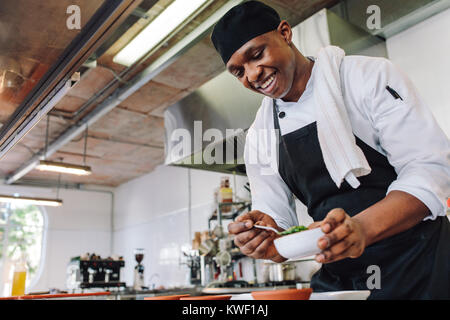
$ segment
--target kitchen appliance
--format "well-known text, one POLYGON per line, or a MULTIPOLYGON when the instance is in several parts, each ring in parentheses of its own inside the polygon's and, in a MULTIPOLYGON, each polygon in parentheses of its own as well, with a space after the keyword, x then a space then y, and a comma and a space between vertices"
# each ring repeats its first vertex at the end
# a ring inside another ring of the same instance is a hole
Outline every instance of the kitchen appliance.
POLYGON ((269 269, 269 280, 272 281, 278 282, 283 281, 288 281, 295 280, 296 276, 296 265, 290 263, 286 264, 280 263, 273 263, 275 264, 270 264, 269 269))
POLYGON ((219 250, 217 254, 215 255, 213 259, 216 263, 220 271, 218 279, 220 281, 226 281, 230 278, 233 279, 233 268, 232 261, 233 263, 231 252, 232 245, 232 241, 230 237, 225 237, 218 240, 218 244, 219 250))
POLYGON ((126 283, 120 281, 121 271, 125 264, 124 260, 120 258, 116 260, 111 258, 103 259, 97 256, 91 256, 88 258, 73 257, 67 266, 67 275, 66 284, 67 288, 71 290, 91 288, 117 288, 126 287, 126 283))
POLYGON ((138 264, 135 266, 134 271, 134 279, 133 286, 134 290, 142 290, 145 284, 144 283, 144 271, 145 269, 142 263, 141 263, 144 258, 144 249, 140 248, 134 249, 135 259, 138 264))
MULTIPOLYGON (((190 250, 187 252, 182 252, 184 256, 183 261, 180 261, 180 265, 187 265, 189 269, 188 280, 191 285, 198 285, 203 284, 205 280, 203 280, 202 274, 202 270, 205 270, 206 265, 205 262, 205 255, 201 255, 200 251, 198 249, 194 250, 190 250)), ((213 245, 210 247, 202 249, 208 252, 212 249, 213 245)))

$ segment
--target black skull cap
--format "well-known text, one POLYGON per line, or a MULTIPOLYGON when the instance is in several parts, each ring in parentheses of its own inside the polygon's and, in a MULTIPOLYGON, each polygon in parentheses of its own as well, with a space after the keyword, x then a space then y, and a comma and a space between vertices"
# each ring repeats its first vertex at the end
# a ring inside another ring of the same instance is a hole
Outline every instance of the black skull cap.
POLYGON ((258 36, 277 29, 281 21, 280 17, 276 11, 272 8, 259 1, 247 1, 232 8, 215 24, 212 34, 211 39, 216 49, 221 56, 225 65, 233 54, 248 41, 258 36))

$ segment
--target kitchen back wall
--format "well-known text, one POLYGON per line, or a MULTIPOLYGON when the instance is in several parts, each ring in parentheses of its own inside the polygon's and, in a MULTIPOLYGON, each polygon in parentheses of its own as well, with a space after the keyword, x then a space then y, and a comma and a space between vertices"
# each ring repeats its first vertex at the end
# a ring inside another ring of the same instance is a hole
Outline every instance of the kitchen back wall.
MULTIPOLYGON (((169 287, 184 286, 189 284, 187 266, 182 264, 181 250, 190 248, 194 232, 208 230, 208 220, 214 209, 214 190, 219 187, 221 177, 226 176, 230 177, 230 186, 234 189, 234 181, 233 176, 219 173, 168 166, 159 166, 154 172, 133 180, 118 187, 115 192, 115 203, 113 249, 114 253, 124 256, 125 260, 125 267, 122 271, 122 279, 129 285, 133 285, 133 271, 136 264, 133 254, 134 248, 145 248, 145 254, 143 262, 145 269, 145 284, 151 287, 162 285, 169 287), (191 187, 189 188, 189 173, 191 187), (189 206, 191 212, 189 220, 189 206)), ((246 196, 243 186, 247 181, 246 177, 236 176, 236 185, 237 195, 246 196)))

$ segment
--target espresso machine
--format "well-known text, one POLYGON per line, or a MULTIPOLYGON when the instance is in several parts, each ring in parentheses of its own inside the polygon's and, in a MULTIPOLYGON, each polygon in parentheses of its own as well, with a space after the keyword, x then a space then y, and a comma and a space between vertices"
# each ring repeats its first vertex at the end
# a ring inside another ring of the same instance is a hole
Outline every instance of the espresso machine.
POLYGON ((88 254, 83 256, 73 257, 67 267, 67 275, 66 284, 67 288, 71 290, 93 288, 125 288, 126 286, 125 282, 120 282, 121 268, 124 268, 125 263, 122 257, 111 258, 111 257, 104 259, 94 254, 90 255, 88 254))

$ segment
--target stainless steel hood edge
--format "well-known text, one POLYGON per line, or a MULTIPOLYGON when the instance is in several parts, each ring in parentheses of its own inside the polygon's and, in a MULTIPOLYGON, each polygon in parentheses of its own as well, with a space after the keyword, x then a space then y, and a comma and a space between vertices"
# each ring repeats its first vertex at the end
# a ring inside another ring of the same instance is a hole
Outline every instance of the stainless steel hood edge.
POLYGON ((208 82, 188 96, 167 108, 164 113, 165 125, 165 164, 227 173, 245 174, 243 155, 246 132, 251 125, 264 96, 252 92, 245 88, 231 75, 226 71, 208 82), (211 164, 210 158, 217 160, 211 164))

